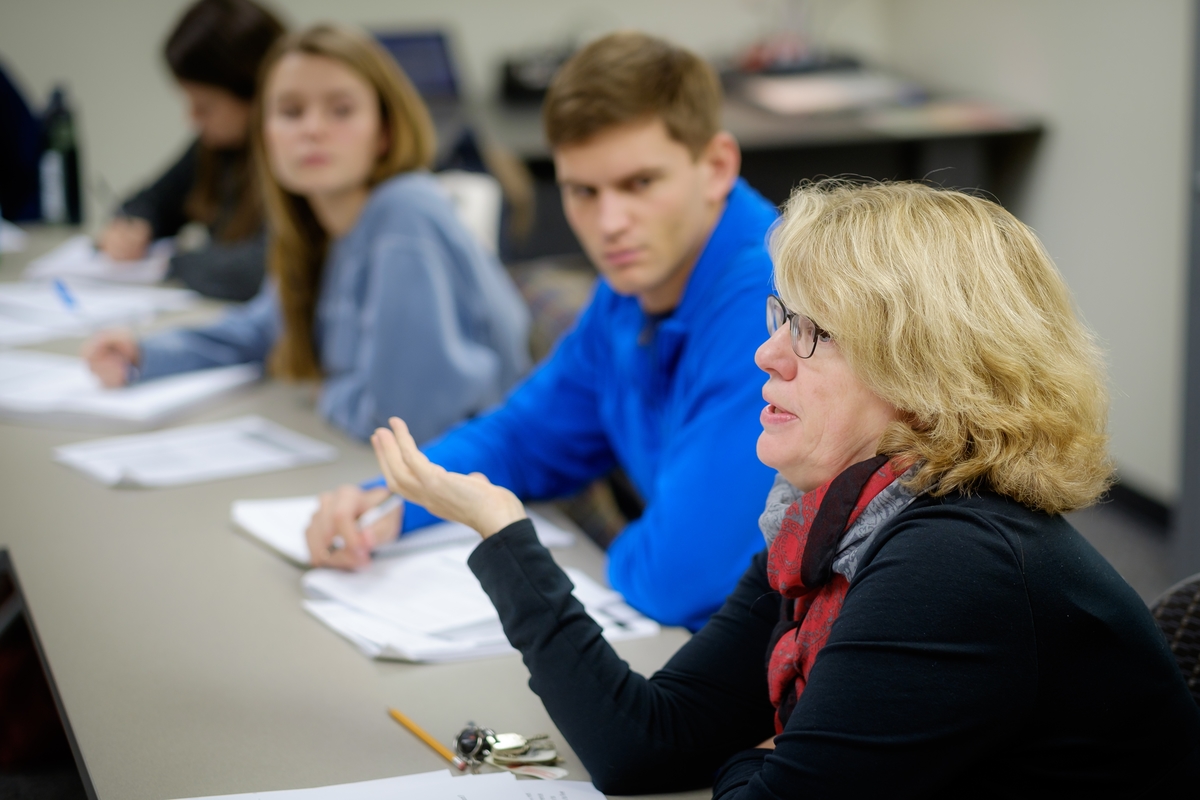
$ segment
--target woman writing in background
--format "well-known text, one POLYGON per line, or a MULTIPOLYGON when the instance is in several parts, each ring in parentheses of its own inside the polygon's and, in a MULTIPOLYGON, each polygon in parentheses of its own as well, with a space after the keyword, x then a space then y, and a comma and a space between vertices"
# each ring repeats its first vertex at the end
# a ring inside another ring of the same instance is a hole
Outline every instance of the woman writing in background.
POLYGON ((796 191, 771 242, 780 296, 767 299, 768 337, 755 358, 766 377, 758 457, 780 473, 759 524, 767 542, 721 610, 655 675, 645 680, 617 656, 571 593, 572 584, 540 545, 517 497, 477 475, 450 474, 421 455, 399 419, 372 437, 390 488, 442 517, 468 523, 485 537, 468 560, 531 674, 530 684, 601 790, 622 795, 710 787, 716 800, 784 798, 1183 797, 1200 785, 1200 715, 1164 638, 1139 597, 1060 515, 1095 501, 1110 481, 1102 359, 1089 333, 1076 318, 1068 291, 1034 233, 997 205, 964 194, 905 184, 856 187, 827 182, 796 191))
POLYGON ((434 133, 427 109, 394 61, 364 33, 329 25, 320 25, 282 39, 265 59, 260 99, 252 119, 252 139, 263 187, 271 235, 268 257, 269 278, 259 296, 207 328, 169 331, 140 342, 122 330, 100 333, 85 346, 84 354, 94 372, 109 386, 212 366, 265 361, 274 375, 291 379, 322 379, 318 410, 330 422, 362 440, 394 413, 411 416, 413 433, 422 442, 497 401, 527 367, 528 311, 504 269, 459 222, 450 200, 426 169, 434 153, 434 133))
POLYGON ((167 277, 177 278, 201 294, 228 300, 247 300, 261 289, 265 259, 262 203, 251 164, 248 131, 257 74, 262 58, 285 29, 271 13, 249 0, 199 0, 187 10, 168 38, 164 49, 167 64, 186 98, 191 122, 198 136, 180 159, 152 184, 124 202, 111 223, 98 237, 98 247, 117 261, 143 258, 152 240, 174 235, 190 221, 205 224, 211 240, 205 247, 172 257, 167 277))

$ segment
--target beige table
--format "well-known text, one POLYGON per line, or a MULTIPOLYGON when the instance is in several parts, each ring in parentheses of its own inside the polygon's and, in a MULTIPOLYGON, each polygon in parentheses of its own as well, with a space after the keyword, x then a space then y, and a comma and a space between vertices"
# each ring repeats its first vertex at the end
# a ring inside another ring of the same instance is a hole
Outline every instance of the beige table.
MULTIPOLYGON (((451 665, 414 665, 371 661, 301 609, 300 571, 231 528, 228 509, 234 499, 305 494, 364 478, 377 471, 369 448, 340 434, 315 416, 311 390, 268 382, 180 420, 199 423, 253 412, 337 446, 341 456, 332 464, 161 490, 109 490, 50 459, 53 446, 95 437, 94 433, 0 424, 0 546, 8 548, 90 782, 97 797, 153 800, 333 784, 439 769, 445 762, 384 714, 388 705, 401 709, 438 738, 447 740, 469 719, 503 730, 556 735, 573 780, 588 776, 527 686, 528 674, 517 655, 451 665)), ((616 649, 636 670, 654 671, 686 640, 686 632, 672 628, 656 638, 619 644, 616 649)), ((582 536, 574 548, 555 552, 559 561, 603 579, 603 555, 582 536)), ((62 238, 62 233, 40 231, 26 254, 4 256, 0 277, 13 280, 26 260, 62 238)), ((46 347, 63 353, 77 349, 77 340, 46 347)))

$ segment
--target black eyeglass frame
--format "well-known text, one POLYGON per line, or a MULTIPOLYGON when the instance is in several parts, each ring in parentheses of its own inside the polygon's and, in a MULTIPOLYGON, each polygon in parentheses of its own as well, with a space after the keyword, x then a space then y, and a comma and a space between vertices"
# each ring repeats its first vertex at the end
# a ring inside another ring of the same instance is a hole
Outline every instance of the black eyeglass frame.
POLYGON ((817 344, 824 336, 824 341, 828 341, 833 337, 827 331, 819 326, 808 317, 797 312, 790 311, 779 297, 774 294, 769 294, 766 301, 766 319, 769 335, 773 336, 781 325, 777 324, 778 315, 782 315, 783 322, 787 323, 790 328, 792 350, 799 358, 806 359, 811 357, 815 352, 817 344), (804 321, 812 326, 811 344, 806 347, 802 346, 810 339, 801 329, 804 321), (801 351, 807 348, 807 353, 801 351))

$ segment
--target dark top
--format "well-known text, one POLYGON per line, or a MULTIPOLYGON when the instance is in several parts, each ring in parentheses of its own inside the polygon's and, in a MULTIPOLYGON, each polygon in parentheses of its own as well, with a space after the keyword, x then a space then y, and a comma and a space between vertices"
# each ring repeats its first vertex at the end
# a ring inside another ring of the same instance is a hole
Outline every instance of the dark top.
POLYGON ((571 594, 571 583, 537 541, 529 521, 517 522, 480 544, 468 562, 495 605, 510 641, 523 654, 532 687, 601 790, 617 794, 677 791, 713 785, 715 798, 796 798, 1133 797, 1170 797, 1172 788, 1200 785, 1200 717, 1164 640, 1142 602, 1104 559, 1061 517, 1049 517, 992 494, 941 499, 921 497, 886 525, 868 547, 836 622, 774 752, 755 747, 774 734, 764 663, 768 641, 781 601, 766 581, 765 552, 758 554, 723 608, 650 679, 642 678, 621 661, 571 594))
MULTIPOLYGON (((246 239, 230 242, 217 241, 225 224, 238 205, 240 194, 233 157, 217 154, 218 170, 222 171, 222 203, 216 218, 209 227, 211 242, 199 250, 177 254, 171 260, 167 278, 177 278, 197 292, 217 299, 243 301, 255 296, 261 287, 265 271, 266 245, 265 233, 261 231, 246 239)), ((197 139, 175 163, 152 184, 133 195, 122 204, 118 213, 123 216, 140 218, 149 222, 154 239, 174 235, 190 221, 185 210, 186 202, 195 182, 199 144, 197 139)))

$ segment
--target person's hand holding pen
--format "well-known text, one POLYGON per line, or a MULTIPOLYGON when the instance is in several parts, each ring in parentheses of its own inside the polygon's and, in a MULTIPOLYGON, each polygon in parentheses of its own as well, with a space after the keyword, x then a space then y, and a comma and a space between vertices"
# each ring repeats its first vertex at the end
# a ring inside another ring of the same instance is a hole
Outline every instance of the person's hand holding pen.
POLYGON ((319 506, 306 531, 311 565, 319 567, 330 567, 350 570, 364 567, 370 563, 371 550, 398 537, 403 511, 402 504, 375 519, 369 513, 387 500, 390 494, 389 490, 383 487, 365 490, 357 486, 346 485, 320 495, 319 506))
POLYGON ((103 385, 110 388, 122 387, 128 383, 130 367, 137 367, 140 362, 140 348, 137 338, 130 331, 115 329, 100 332, 91 337, 83 346, 82 356, 89 368, 100 380, 103 385))
POLYGON ((514 522, 527 517, 523 504, 510 490, 493 484, 481 473, 464 474, 451 472, 431 462, 418 448, 403 421, 394 417, 390 420, 391 430, 379 427, 370 439, 391 492, 423 506, 435 516, 469 525, 485 539, 514 522))

